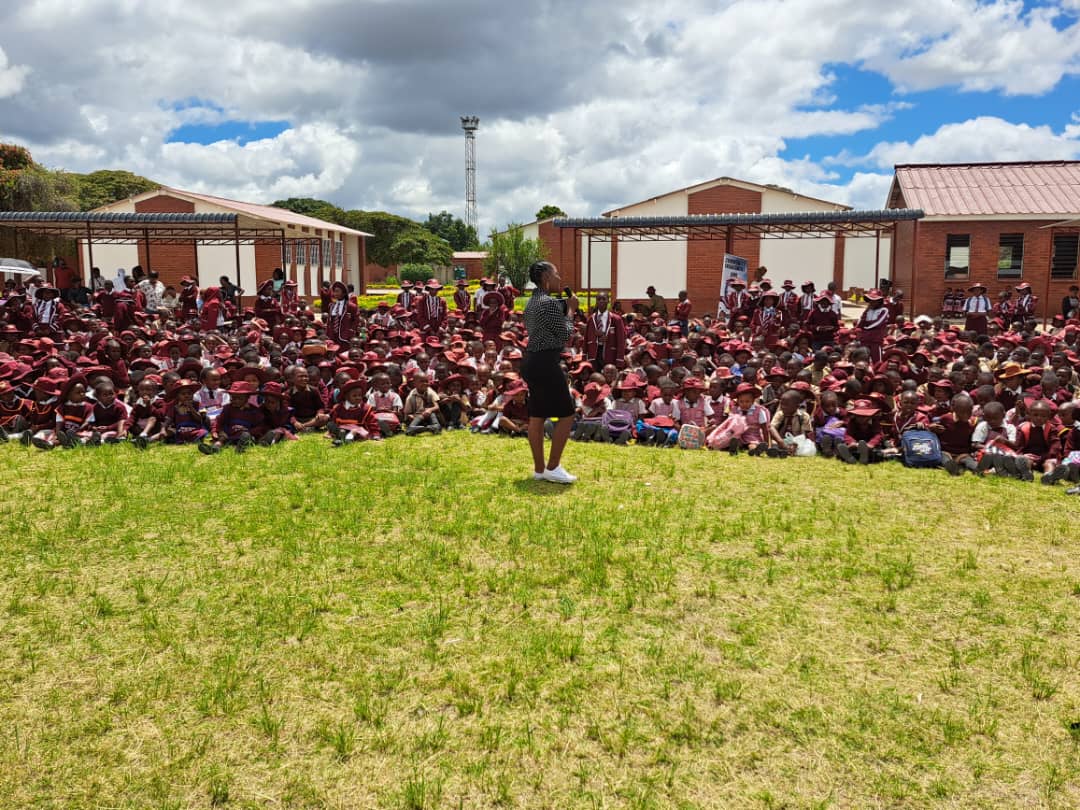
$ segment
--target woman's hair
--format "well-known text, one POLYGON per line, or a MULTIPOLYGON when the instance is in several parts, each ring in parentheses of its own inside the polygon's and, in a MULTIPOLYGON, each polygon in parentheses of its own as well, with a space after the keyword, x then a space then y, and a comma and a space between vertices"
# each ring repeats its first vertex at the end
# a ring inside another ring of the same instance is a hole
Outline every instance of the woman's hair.
POLYGON ((544 274, 551 270, 555 269, 553 265, 547 261, 542 260, 533 263, 529 269, 529 280, 535 285, 539 287, 544 274))

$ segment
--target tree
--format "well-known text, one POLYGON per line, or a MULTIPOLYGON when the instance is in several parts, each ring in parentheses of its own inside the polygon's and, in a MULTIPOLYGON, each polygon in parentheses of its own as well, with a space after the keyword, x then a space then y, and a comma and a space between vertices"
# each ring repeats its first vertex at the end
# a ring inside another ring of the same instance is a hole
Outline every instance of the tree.
MULTIPOLYGON (((23 147, 12 144, 0 144, 0 211, 78 211, 75 175, 48 169, 34 162, 29 151, 23 147)), ((15 232, 0 228, 0 255, 14 255, 18 257, 51 257, 55 255, 70 255, 75 250, 73 241, 32 234, 21 234, 16 241, 15 232)))
POLYGON ((82 175, 74 175, 80 211, 88 211, 157 188, 160 184, 128 171, 114 170, 101 170, 82 175))
POLYGON ((479 248, 479 240, 475 228, 469 226, 460 218, 454 217, 450 212, 443 210, 438 215, 429 213, 427 221, 422 224, 424 228, 448 242, 454 251, 461 251, 479 248))
POLYGON ((528 279, 528 269, 535 262, 546 257, 545 245, 539 239, 526 239, 521 224, 510 222, 502 232, 492 231, 489 243, 485 247, 489 255, 484 263, 485 271, 492 277, 504 272, 516 288, 524 289, 528 279))
POLYGON ((538 210, 536 214, 536 220, 542 220, 554 217, 566 217, 567 215, 558 205, 548 204, 538 210))
POLYGON ((346 212, 339 207, 327 201, 311 198, 288 198, 290 199, 276 201, 271 205, 303 215, 308 216, 337 224, 343 224, 346 212))

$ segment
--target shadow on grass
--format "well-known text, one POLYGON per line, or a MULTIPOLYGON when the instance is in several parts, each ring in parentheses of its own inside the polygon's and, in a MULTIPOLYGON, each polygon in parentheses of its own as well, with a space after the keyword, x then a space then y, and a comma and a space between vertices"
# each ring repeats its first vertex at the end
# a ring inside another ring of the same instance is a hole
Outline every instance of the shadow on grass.
POLYGON ((573 490, 574 485, 568 485, 555 483, 547 481, 537 481, 530 478, 525 480, 518 480, 513 483, 514 488, 527 495, 542 496, 549 497, 567 494, 573 490))

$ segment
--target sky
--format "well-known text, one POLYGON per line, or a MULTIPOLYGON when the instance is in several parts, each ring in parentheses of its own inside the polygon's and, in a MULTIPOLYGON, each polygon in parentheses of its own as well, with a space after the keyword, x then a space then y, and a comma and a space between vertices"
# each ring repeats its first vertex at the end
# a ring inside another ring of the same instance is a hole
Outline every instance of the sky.
POLYGON ((25 144, 41 164, 69 170, 127 169, 175 187, 255 202, 298 196, 322 197, 346 208, 389 211, 420 219, 443 209, 464 216, 464 139, 459 116, 479 115, 477 191, 481 234, 511 222, 528 222, 543 204, 557 204, 573 216, 586 216, 721 176, 786 186, 801 193, 863 208, 883 207, 895 163, 1080 158, 1080 1, 872 0, 533 0, 529 3, 500 0, 196 0, 10 0, 0 35, 0 141, 25 144))

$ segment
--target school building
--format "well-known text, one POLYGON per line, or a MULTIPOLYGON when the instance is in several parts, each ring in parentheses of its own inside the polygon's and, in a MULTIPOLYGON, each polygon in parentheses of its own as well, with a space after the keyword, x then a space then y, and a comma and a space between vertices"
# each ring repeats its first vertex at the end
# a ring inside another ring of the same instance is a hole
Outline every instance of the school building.
POLYGON ((254 295, 259 284, 272 276, 274 268, 282 268, 287 279, 296 279, 300 297, 316 297, 323 281, 343 281, 362 293, 366 283, 361 269, 366 266, 366 233, 276 207, 231 200, 164 186, 91 211, 98 224, 88 223, 85 237, 78 239, 81 276, 88 280, 90 267, 100 267, 104 278, 114 279, 118 268, 129 272, 136 263, 148 272, 154 269, 166 286, 178 286, 182 275, 196 277, 200 286, 218 285, 221 276, 226 276, 245 290, 247 298, 254 295), (104 221, 109 214, 126 215, 135 214, 182 215, 223 214, 235 216, 235 231, 209 227, 202 233, 192 233, 192 237, 163 239, 148 227, 142 239, 137 226, 132 226, 124 238, 117 238, 116 226, 104 221))
POLYGON ((950 164, 897 164, 887 204, 888 208, 918 208, 925 213, 921 220, 897 224, 891 274, 897 286, 904 289, 911 304, 908 313, 939 314, 945 289, 965 289, 976 281, 986 284, 991 301, 996 301, 999 293, 1027 281, 1039 299, 1037 314, 1041 319, 1057 313, 1070 285, 1076 283, 1078 248, 1080 241, 1080 161, 1045 161, 950 164))
MULTIPOLYGON (((801 237, 769 238, 762 236, 739 238, 731 245, 722 240, 692 235, 684 240, 630 241, 595 241, 571 228, 557 227, 553 218, 526 224, 526 237, 540 239, 565 279, 571 280, 576 289, 606 289, 626 305, 646 299, 645 290, 650 284, 666 299, 674 300, 680 290, 687 290, 696 315, 715 312, 720 295, 720 273, 726 251, 746 259, 751 272, 765 265, 768 277, 777 287, 786 278, 798 285, 812 280, 819 290, 835 280, 840 290, 873 287, 877 278, 888 274, 891 245, 888 237, 846 235, 826 228, 810 228, 801 237)), ((757 184, 724 176, 713 180, 676 190, 605 212, 603 218, 653 217, 677 218, 700 215, 744 214, 835 213, 851 211, 849 206, 803 195, 779 186, 757 184)))

